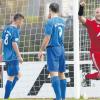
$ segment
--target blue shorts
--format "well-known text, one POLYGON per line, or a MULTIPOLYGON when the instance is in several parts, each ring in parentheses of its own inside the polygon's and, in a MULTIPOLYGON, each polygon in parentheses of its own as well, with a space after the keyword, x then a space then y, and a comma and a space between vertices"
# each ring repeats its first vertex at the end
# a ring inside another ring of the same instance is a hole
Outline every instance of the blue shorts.
POLYGON ((14 61, 10 61, 6 62, 7 70, 8 77, 9 76, 17 76, 19 72, 19 61, 17 60, 12 60, 14 61))
POLYGON ((64 51, 65 53, 64 48, 63 46, 58 46, 56 47, 47 47, 47 61, 48 71, 51 72, 65 72, 65 58, 64 51))

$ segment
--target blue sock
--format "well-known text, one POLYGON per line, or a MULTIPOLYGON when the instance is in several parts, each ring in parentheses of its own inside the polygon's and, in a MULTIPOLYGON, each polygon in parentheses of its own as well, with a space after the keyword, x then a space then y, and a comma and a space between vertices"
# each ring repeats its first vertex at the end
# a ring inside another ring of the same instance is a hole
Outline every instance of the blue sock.
POLYGON ((67 84, 66 79, 62 79, 64 80, 60 80, 60 84, 61 92, 61 96, 62 100, 65 100, 66 94, 66 86, 67 84))
POLYGON ((4 99, 8 99, 10 95, 12 88, 12 81, 8 80, 7 80, 5 88, 5 94, 4 99))
POLYGON ((12 84, 12 91, 14 87, 19 78, 16 76, 15 77, 12 84))
POLYGON ((61 93, 60 89, 61 91, 60 86, 60 80, 58 76, 53 76, 52 78, 51 76, 51 80, 52 86, 56 95, 56 100, 61 100, 61 93))

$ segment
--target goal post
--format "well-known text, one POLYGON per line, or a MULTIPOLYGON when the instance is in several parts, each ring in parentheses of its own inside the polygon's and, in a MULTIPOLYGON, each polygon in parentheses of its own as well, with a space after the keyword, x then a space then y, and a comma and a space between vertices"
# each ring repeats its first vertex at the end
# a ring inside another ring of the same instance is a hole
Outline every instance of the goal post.
POLYGON ((78 16, 79 4, 79 0, 73 0, 73 32, 74 36, 73 34, 74 44, 74 89, 75 87, 74 92, 75 98, 78 99, 80 98, 80 85, 81 87, 80 82, 80 60, 79 56, 80 58, 79 53, 79 23, 78 16))

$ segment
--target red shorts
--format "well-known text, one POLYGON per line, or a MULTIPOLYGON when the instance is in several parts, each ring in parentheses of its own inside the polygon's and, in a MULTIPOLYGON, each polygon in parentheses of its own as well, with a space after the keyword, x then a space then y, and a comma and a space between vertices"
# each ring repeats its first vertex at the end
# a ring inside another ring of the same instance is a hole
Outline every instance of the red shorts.
POLYGON ((90 55, 93 62, 95 68, 99 71, 100 71, 100 52, 94 52, 90 51, 90 55))

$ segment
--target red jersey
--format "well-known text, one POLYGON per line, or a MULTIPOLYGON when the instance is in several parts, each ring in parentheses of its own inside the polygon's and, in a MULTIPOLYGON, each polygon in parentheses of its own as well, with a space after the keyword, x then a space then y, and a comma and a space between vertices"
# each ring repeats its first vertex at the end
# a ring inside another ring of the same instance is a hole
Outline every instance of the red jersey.
POLYGON ((93 51, 100 51, 100 24, 98 24, 95 20, 91 20, 87 19, 85 24, 87 28, 88 33, 90 38, 91 48, 89 48, 93 51))

